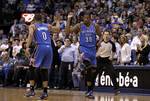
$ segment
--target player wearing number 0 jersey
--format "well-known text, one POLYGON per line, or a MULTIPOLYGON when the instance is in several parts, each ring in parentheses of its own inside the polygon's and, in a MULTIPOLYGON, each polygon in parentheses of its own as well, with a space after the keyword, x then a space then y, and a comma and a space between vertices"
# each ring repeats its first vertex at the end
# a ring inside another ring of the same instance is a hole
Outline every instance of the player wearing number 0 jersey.
POLYGON ((40 95, 40 99, 46 99, 48 96, 47 87, 48 89, 48 70, 51 66, 53 56, 51 42, 51 38, 50 31, 53 32, 59 32, 60 28, 58 27, 60 26, 59 23, 60 23, 59 20, 60 19, 59 16, 55 17, 54 17, 56 24, 56 26, 52 26, 48 24, 46 24, 42 22, 42 17, 44 17, 40 14, 36 14, 35 19, 35 23, 29 26, 29 34, 27 40, 27 48, 26 52, 29 53, 29 47, 33 40, 36 42, 36 50, 33 57, 32 58, 31 65, 29 69, 29 75, 30 89, 26 94, 25 93, 26 97, 30 97, 35 95, 34 89, 35 81, 35 67, 38 68, 40 68, 40 75, 43 82, 43 92, 41 96, 40 95))
POLYGON ((42 23, 38 23, 34 24, 36 29, 34 35, 34 39, 36 43, 37 47, 36 48, 36 52, 35 50, 34 56, 33 58, 35 59, 34 64, 34 66, 40 68, 40 67, 43 68, 49 68, 51 66, 53 54, 52 53, 51 41, 51 37, 48 24, 42 23))

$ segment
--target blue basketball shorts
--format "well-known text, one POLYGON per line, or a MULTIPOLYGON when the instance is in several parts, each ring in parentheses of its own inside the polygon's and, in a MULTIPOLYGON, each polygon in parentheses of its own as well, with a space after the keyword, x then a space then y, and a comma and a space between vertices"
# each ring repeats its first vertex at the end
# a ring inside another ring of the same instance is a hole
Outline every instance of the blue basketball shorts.
POLYGON ((53 54, 51 45, 38 45, 34 54, 34 62, 33 66, 39 68, 51 68, 53 58, 53 54))

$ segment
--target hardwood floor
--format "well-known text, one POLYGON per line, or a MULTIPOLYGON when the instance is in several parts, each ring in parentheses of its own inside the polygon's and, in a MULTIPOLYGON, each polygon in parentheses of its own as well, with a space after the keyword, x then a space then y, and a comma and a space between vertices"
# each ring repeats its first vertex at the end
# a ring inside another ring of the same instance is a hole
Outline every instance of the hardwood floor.
MULTIPOLYGON (((84 95, 84 92, 77 91, 57 90, 49 90, 49 96, 47 100, 44 101, 150 101, 150 96, 145 96, 129 94, 121 94, 117 96, 114 96, 114 94, 108 93, 94 93, 95 97, 95 99, 94 100, 86 98, 84 95)), ((37 97, 39 97, 42 91, 40 90, 36 90, 36 96, 31 98, 28 98, 24 97, 25 89, 19 88, 21 89, 13 88, 0 88, 0 101, 42 101, 37 97)))

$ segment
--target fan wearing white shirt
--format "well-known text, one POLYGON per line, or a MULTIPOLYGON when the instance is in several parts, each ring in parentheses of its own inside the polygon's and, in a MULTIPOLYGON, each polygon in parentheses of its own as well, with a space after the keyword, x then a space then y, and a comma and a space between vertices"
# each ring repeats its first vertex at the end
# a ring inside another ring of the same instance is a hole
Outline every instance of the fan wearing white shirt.
POLYGON ((8 40, 6 38, 2 43, 2 45, 0 47, 0 51, 2 51, 8 49, 9 45, 8 47, 8 40))
POLYGON ((78 60, 77 64, 79 65, 75 66, 75 67, 72 73, 72 77, 74 86, 74 88, 78 89, 79 88, 80 80, 80 74, 79 70, 80 66, 80 61, 79 63, 80 59, 79 56, 80 58, 79 54, 80 55, 78 50, 79 46, 78 37, 77 36, 73 36, 72 39, 73 43, 70 45, 77 50, 77 54, 78 60))
POLYGON ((133 38, 132 42, 131 43, 131 62, 134 64, 136 64, 137 56, 136 57, 137 53, 136 55, 137 50, 137 46, 141 46, 141 43, 140 38, 142 34, 142 29, 138 29, 138 34, 137 32, 138 35, 134 37, 133 38))
POLYGON ((15 45, 13 47, 13 56, 15 59, 16 55, 21 51, 19 50, 23 47, 20 45, 20 43, 19 39, 16 39, 15 41, 15 45))
POLYGON ((69 86, 69 89, 73 88, 72 74, 74 66, 77 64, 77 49, 71 46, 71 39, 67 38, 66 38, 64 42, 66 44, 60 47, 62 48, 58 49, 58 53, 61 54, 61 58, 60 73, 60 81, 59 85, 61 85, 58 87, 63 88, 68 88, 69 86))
POLYGON ((131 58, 131 48, 129 44, 127 42, 127 37, 123 35, 121 35, 120 38, 121 49, 120 54, 120 64, 125 64, 123 65, 130 64, 131 58))

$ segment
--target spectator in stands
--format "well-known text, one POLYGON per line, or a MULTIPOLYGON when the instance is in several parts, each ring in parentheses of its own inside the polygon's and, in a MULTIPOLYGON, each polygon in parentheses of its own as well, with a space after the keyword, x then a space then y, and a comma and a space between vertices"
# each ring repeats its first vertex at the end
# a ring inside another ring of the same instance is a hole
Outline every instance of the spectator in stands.
POLYGON ((75 34, 72 38, 73 43, 70 45, 75 48, 77 52, 77 54, 76 54, 78 58, 78 63, 76 64, 79 64, 75 66, 72 73, 73 83, 75 89, 79 89, 80 83, 80 77, 81 75, 79 70, 80 66, 79 61, 79 43, 78 38, 75 34))
POLYGON ((14 76, 14 86, 20 87, 18 86, 22 87, 20 86, 25 86, 26 82, 27 83, 25 79, 26 79, 26 76, 29 63, 29 59, 28 56, 29 58, 29 53, 25 52, 26 50, 26 42, 23 42, 22 44, 22 48, 21 48, 19 53, 17 53, 15 60, 16 61, 15 66, 16 66, 14 76))
POLYGON ((147 35, 143 35, 140 37, 141 45, 137 45, 138 59, 138 64, 143 65, 145 65, 149 63, 149 60, 148 56, 150 52, 150 45, 148 43, 148 36, 147 35))
POLYGON ((74 66, 77 64, 77 53, 76 49, 71 46, 71 39, 67 38, 65 40, 65 45, 62 46, 58 51, 58 52, 62 54, 61 58, 60 73, 60 88, 65 88, 69 87, 69 89, 73 88, 72 74, 74 66))
POLYGON ((137 33, 138 29, 137 28, 137 23, 135 22, 133 22, 132 26, 130 30, 131 30, 130 33, 131 33, 133 37, 137 35, 138 31, 137 33))
POLYGON ((79 45, 78 37, 75 35, 72 37, 72 41, 73 41, 71 45, 77 49, 78 51, 79 45))
POLYGON ((123 35, 121 35, 120 38, 121 51, 120 52, 120 64, 127 65, 125 64, 130 64, 131 58, 131 50, 130 46, 127 42, 127 37, 123 35))
POLYGON ((26 36, 27 36, 28 32, 28 27, 25 23, 25 19, 23 18, 21 18, 18 25, 20 32, 21 35, 26 36))
POLYGON ((14 62, 10 57, 9 59, 9 55, 7 51, 5 51, 2 55, 2 71, 4 79, 4 86, 7 86, 8 84, 12 84, 12 81, 13 77, 12 79, 13 75, 14 66, 14 62))
POLYGON ((51 43, 52 44, 53 52, 53 59, 52 66, 49 73, 49 87, 52 88, 58 88, 59 84, 59 69, 61 60, 60 59, 58 51, 57 42, 56 40, 56 47, 54 44, 53 39, 51 43))
POLYGON ((20 45, 20 40, 19 39, 15 39, 15 45, 13 47, 13 56, 15 59, 16 55, 21 51, 19 50, 23 47, 20 45))
POLYGON ((36 7, 36 9, 41 9, 43 6, 44 2, 41 2, 41 0, 34 0, 34 3, 36 7))
POLYGON ((26 50, 26 42, 23 42, 19 52, 17 53, 16 58, 17 63, 15 63, 19 66, 28 66, 29 62, 29 58, 27 57, 29 57, 29 53, 25 52, 26 50))
POLYGON ((12 37, 10 36, 15 37, 16 33, 17 35, 16 31, 17 23, 17 19, 15 19, 13 24, 10 29, 10 32, 8 32, 12 35, 9 36, 12 37))
MULTIPOLYGON (((58 51, 64 44, 65 43, 61 40, 57 40, 56 43, 56 50, 58 51)), ((58 56, 59 54, 59 60, 56 61, 61 61, 61 55, 63 54, 59 53, 58 56)))
POLYGON ((23 12, 25 12, 25 8, 26 6, 25 5, 27 4, 23 3, 23 0, 20 0, 20 1, 17 6, 17 11, 19 14, 23 12))
POLYGON ((3 53, 4 52, 8 49, 9 46, 8 45, 8 39, 3 39, 3 41, 0 47, 0 51, 2 55, 3 53))
POLYGON ((115 44, 116 50, 115 54, 114 52, 113 60, 113 64, 119 64, 119 57, 121 49, 121 46, 119 42, 118 41, 118 37, 117 36, 113 36, 111 40, 113 40, 111 41, 115 44))
POLYGON ((13 55, 13 50, 12 41, 10 41, 8 42, 8 46, 7 50, 10 58, 14 58, 13 57, 12 53, 13 55))
POLYGON ((53 33, 53 41, 55 46, 56 46, 56 42, 59 38, 59 37, 58 33, 53 33))
POLYGON ((149 16, 146 20, 145 27, 147 27, 147 28, 150 33, 150 18, 149 16))
POLYGON ((142 33, 142 29, 138 29, 137 35, 135 37, 134 36, 132 41, 131 44, 131 62, 134 64, 136 64, 137 54, 136 55, 137 49, 137 45, 141 45, 140 36, 141 38, 142 33))

